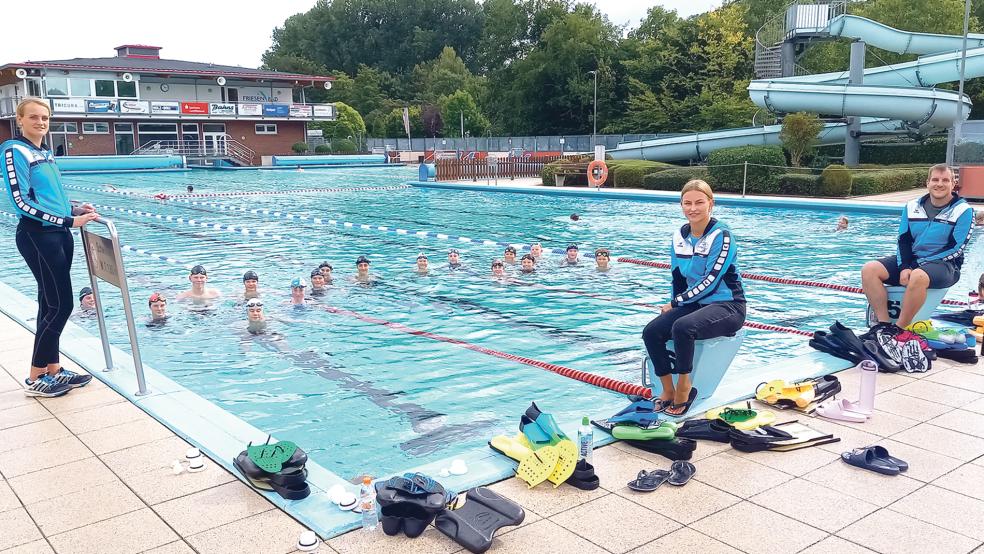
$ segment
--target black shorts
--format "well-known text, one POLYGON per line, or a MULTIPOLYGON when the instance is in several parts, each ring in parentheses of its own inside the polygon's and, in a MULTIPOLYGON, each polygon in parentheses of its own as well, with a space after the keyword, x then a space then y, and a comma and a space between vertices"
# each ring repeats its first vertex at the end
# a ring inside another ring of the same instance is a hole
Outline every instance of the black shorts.
MULTIPOLYGON (((939 289, 951 287, 960 279, 960 269, 955 263, 947 261, 932 261, 920 265, 919 269, 923 270, 929 277, 930 283, 929 288, 934 289, 939 289)), ((888 256, 878 260, 886 269, 889 275, 888 279, 885 282, 886 285, 899 286, 899 282, 901 270, 898 265, 896 256, 888 256)))

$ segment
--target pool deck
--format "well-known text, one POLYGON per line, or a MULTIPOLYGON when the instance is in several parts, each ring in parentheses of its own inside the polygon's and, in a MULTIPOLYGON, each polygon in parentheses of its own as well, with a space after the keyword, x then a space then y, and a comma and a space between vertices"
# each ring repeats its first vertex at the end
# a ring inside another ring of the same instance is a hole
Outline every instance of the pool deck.
MULTIPOLYGON (((654 493, 634 493, 624 485, 641 469, 669 468, 669 460, 618 443, 597 449, 593 456, 603 488, 587 493, 563 484, 558 490, 543 484, 531 490, 514 478, 490 487, 525 506, 525 524, 498 534, 492 552, 596 553, 729 552, 882 553, 984 553, 984 362, 974 366, 938 361, 930 373, 915 375, 879 375, 875 418, 864 424, 840 424, 800 415, 800 420, 841 438, 841 442, 788 453, 738 453, 726 445, 701 441, 693 459, 698 473, 686 487, 664 486, 654 493), (912 465, 906 475, 886 477, 848 466, 838 459, 841 451, 878 442, 912 465)), ((20 385, 33 336, 14 321, 0 315, 0 552, 114 553, 281 553, 292 552, 302 526, 218 465, 208 462, 204 473, 173 475, 169 465, 190 445, 98 380, 59 399, 25 398, 20 385)), ((432 527, 420 539, 392 538, 359 530, 329 539, 318 552, 356 553, 413 552, 440 553, 465 552, 432 527)), ((854 369, 840 373, 846 397, 857 396, 858 376, 854 369)), ((781 419, 797 415, 779 411, 781 419)))

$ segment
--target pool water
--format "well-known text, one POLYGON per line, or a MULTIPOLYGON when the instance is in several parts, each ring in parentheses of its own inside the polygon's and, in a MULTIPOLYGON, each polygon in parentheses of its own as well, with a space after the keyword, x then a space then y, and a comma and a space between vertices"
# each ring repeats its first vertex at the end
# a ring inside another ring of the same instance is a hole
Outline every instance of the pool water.
MULTIPOLYGON (((668 261, 669 236, 684 221, 676 204, 412 188, 204 198, 201 205, 74 189, 71 197, 99 204, 280 235, 274 238, 101 209, 117 223, 123 243, 209 269, 209 284, 224 294, 209 310, 197 311, 172 300, 187 285, 187 268, 148 256, 125 254, 134 308, 141 320, 149 315, 146 300, 152 291, 165 292, 172 316, 165 326, 138 326, 144 362, 263 431, 297 442, 320 464, 344 477, 399 471, 483 447, 491 435, 516 429, 519 414, 534 400, 566 422, 582 415, 605 417, 626 403, 622 396, 526 365, 380 324, 385 321, 490 349, 638 383, 643 352, 639 333, 655 312, 631 302, 665 303, 671 280, 667 270, 615 263, 610 273, 595 272, 591 251, 604 245, 616 256, 668 261), (519 243, 538 241, 556 250, 522 286, 490 279, 489 264, 503 249, 480 241, 519 243), (305 277, 324 259, 335 265, 335 280, 328 293, 301 309, 288 305, 290 279, 305 277), (254 336, 245 331, 241 276, 246 270, 257 270, 270 332, 254 336), (352 282, 357 256, 370 257, 373 286, 352 282), (561 252, 570 242, 581 245, 582 265, 560 268, 561 252), (453 246, 460 251, 464 269, 448 271, 445 252, 453 246), (418 252, 430 256, 431 274, 419 277, 413 269, 418 252), (316 224, 295 216, 331 218, 339 224, 316 224), (235 211, 246 208, 277 210, 280 216, 235 211), (475 242, 435 238, 435 233, 473 238, 475 242)), ((895 216, 853 214, 849 232, 835 233, 837 213, 719 206, 714 215, 731 226, 738 241, 740 269, 750 272, 855 285, 862 262, 892 252, 898 221, 895 216)), ((67 185, 98 190, 107 185, 144 194, 182 194, 189 183, 197 193, 374 187, 401 184, 415 177, 412 168, 319 170, 67 176, 67 185)), ((836 318, 860 328, 865 304, 860 295, 745 280, 749 320, 807 330, 826 327, 836 318)), ((750 330, 728 377, 754 380, 757 369, 811 349, 802 336, 750 330)), ((0 217, 0 279, 32 298, 36 285, 13 245, 13 220, 0 217)), ((121 349, 129 346, 117 293, 104 289, 111 337, 121 349)), ((984 267, 981 252, 972 247, 952 297, 963 300, 984 267)), ((77 290, 87 284, 80 244, 72 276, 77 290)), ((75 321, 98 335, 95 318, 75 317, 75 321)))

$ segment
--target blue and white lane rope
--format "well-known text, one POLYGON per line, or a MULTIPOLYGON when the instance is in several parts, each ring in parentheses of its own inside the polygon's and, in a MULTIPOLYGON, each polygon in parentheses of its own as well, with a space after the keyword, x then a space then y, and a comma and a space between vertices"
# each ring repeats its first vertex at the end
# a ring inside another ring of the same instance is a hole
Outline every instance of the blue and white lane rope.
POLYGON ((98 204, 92 205, 99 210, 107 210, 126 214, 135 215, 165 221, 180 223, 194 227, 231 232, 244 235, 252 235, 274 239, 274 240, 303 242, 306 244, 317 244, 315 243, 308 243, 304 241, 275 233, 271 233, 261 230, 254 230, 238 226, 204 222, 192 219, 143 211, 98 204))
MULTIPOLYGON (((148 250, 140 248, 136 248, 122 243, 120 245, 121 250, 151 257, 169 263, 181 266, 189 270, 193 267, 193 265, 176 258, 157 254, 148 250)), ((4 211, 0 211, 0 215, 16 220, 19 220, 19 216, 4 211)))
MULTIPOLYGON (((314 217, 266 209, 227 206, 220 203, 169 198, 168 201, 179 202, 199 206, 216 208, 231 212, 247 213, 275 217, 283 219, 309 222, 318 225, 326 224, 343 227, 377 231, 397 235, 417 236, 423 238, 432 238, 487 246, 506 247, 511 246, 521 251, 530 250, 530 244, 515 242, 511 243, 486 239, 475 239, 468 237, 424 230, 418 231, 375 225, 363 224, 327 218, 314 217)), ((107 191, 89 188, 71 187, 75 190, 84 190, 90 192, 114 193, 119 191, 107 191)), ((544 254, 563 253, 563 249, 543 248, 544 254)), ((137 195, 141 198, 153 200, 153 197, 137 195)), ((171 216, 154 215, 158 218, 171 216)), ((581 247, 588 248, 587 244, 581 247)))

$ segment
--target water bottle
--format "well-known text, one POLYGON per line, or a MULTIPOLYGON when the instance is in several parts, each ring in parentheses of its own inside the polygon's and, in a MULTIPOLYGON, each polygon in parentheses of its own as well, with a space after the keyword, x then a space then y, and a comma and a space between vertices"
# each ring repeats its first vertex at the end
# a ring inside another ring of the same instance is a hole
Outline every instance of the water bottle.
POLYGON ((582 418, 582 423, 578 430, 579 459, 585 460, 587 464, 592 464, 593 444, 593 432, 588 417, 586 416, 582 418))
POLYGON ((360 507, 362 514, 362 527, 366 530, 373 531, 377 528, 378 522, 378 516, 376 508, 376 499, 375 490, 372 484, 371 476, 366 475, 363 479, 360 492, 360 507))

